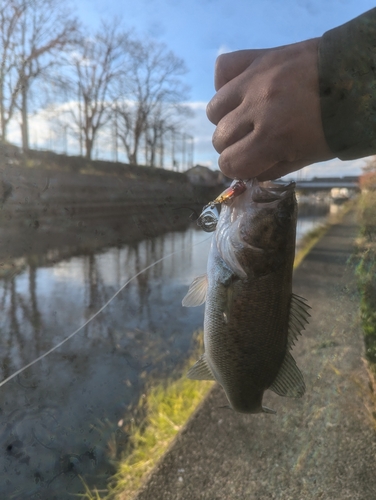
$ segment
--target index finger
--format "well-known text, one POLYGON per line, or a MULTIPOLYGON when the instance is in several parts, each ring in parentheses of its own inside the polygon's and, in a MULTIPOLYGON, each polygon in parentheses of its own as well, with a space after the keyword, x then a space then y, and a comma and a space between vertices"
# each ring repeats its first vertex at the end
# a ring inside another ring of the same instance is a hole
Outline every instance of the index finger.
POLYGON ((240 74, 257 58, 271 49, 258 49, 256 50, 243 50, 222 54, 216 59, 215 74, 215 90, 217 91, 227 83, 240 74))

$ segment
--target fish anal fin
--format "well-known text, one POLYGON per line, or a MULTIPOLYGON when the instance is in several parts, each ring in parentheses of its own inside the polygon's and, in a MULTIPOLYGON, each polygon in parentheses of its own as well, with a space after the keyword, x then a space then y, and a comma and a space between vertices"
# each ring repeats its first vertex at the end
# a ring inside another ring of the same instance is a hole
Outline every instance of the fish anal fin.
POLYGON ((289 351, 287 351, 282 365, 276 378, 269 389, 281 396, 297 398, 302 397, 305 391, 305 385, 303 377, 294 359, 289 351))
POLYGON ((207 362, 205 352, 196 363, 190 369, 187 374, 187 378, 195 380, 215 380, 211 370, 207 362))
POLYGON ((182 305, 186 307, 193 307, 198 306, 202 304, 206 301, 206 297, 208 285, 207 275, 205 274, 199 276, 194 279, 189 288, 188 292, 184 298, 183 297, 182 305))

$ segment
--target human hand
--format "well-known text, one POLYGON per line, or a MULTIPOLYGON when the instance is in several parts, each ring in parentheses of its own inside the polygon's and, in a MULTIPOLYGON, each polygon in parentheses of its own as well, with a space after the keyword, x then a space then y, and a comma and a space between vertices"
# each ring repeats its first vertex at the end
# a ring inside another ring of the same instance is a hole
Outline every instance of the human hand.
POLYGON ((260 180, 269 180, 278 178, 312 163, 335 158, 325 140, 321 119, 318 73, 318 38, 272 49, 256 50, 244 50, 221 55, 217 59, 215 73, 215 87, 217 92, 207 106, 207 115, 210 121, 217 126, 213 138, 213 144, 219 155, 219 166, 223 173, 231 178, 244 179, 256 177, 260 180))

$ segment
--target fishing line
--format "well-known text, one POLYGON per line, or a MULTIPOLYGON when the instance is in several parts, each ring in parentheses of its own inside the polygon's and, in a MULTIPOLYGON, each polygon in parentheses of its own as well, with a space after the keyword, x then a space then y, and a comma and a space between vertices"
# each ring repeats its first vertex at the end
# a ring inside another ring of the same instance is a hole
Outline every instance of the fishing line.
MULTIPOLYGON (((164 260, 181 251, 180 249, 166 255, 143 269, 136 274, 122 285, 118 291, 93 315, 77 329, 67 337, 59 343, 45 353, 23 367, 15 372, 4 380, 0 382, 0 387, 1 387, 21 373, 41 360, 46 357, 64 344, 74 336, 98 316, 119 294, 123 291, 125 287, 141 274, 164 260)), ((192 245, 191 248, 207 241, 212 236, 192 245)))

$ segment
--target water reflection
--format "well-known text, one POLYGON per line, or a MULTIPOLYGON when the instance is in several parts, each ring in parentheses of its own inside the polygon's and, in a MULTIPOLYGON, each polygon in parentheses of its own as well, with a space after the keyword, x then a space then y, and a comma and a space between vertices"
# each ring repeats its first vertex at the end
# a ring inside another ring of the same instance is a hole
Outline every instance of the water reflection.
POLYGON ((72 493, 83 489, 77 474, 83 475, 88 483, 103 487, 116 459, 119 446, 126 438, 116 427, 116 423, 127 415, 131 406, 138 401, 148 376, 163 377, 180 365, 190 350, 192 332, 202 325, 202 311, 181 308, 181 300, 193 276, 204 271, 209 241, 206 233, 191 229, 186 232, 171 233, 135 244, 64 260, 52 266, 37 266, 34 258, 27 259, 25 270, 18 275, 2 279, 0 283, 0 297, 3 314, 1 320, 1 353, 0 375, 2 379, 51 348, 88 319, 130 278, 155 261, 172 252, 176 253, 138 276, 106 309, 65 345, 3 387, 0 393, 1 466, 7 470, 7 483, 0 484, 0 497, 27 498, 37 492, 46 495, 39 498, 52 498, 52 492, 59 492, 59 499, 64 497, 63 491, 72 493))
MULTIPOLYGON (((55 498, 64 499, 83 490, 79 475, 92 487, 105 488, 108 477, 114 472, 119 453, 127 438, 127 434, 118 428, 117 421, 131 419, 131 409, 139 399, 149 378, 164 378, 181 366, 191 347, 192 332, 203 325, 203 308, 183 308, 180 303, 192 279, 205 271, 211 236, 192 227, 185 231, 174 232, 135 243, 60 259, 57 250, 48 249, 48 260, 30 254, 17 261, 16 271, 5 273, 0 281, 1 327, 1 343, 0 378, 4 379, 57 344, 91 317, 126 281, 166 255, 173 254, 137 276, 110 304, 107 308, 66 344, 1 388, 0 393, 0 466, 8 478, 0 483, 0 498, 55 498)), ((304 218, 298 224, 299 236, 320 219, 304 218)))
POLYGON ((298 219, 296 231, 296 238, 299 246, 299 240, 306 234, 318 226, 325 223, 328 217, 320 215, 322 216, 307 216, 299 218, 298 219))

